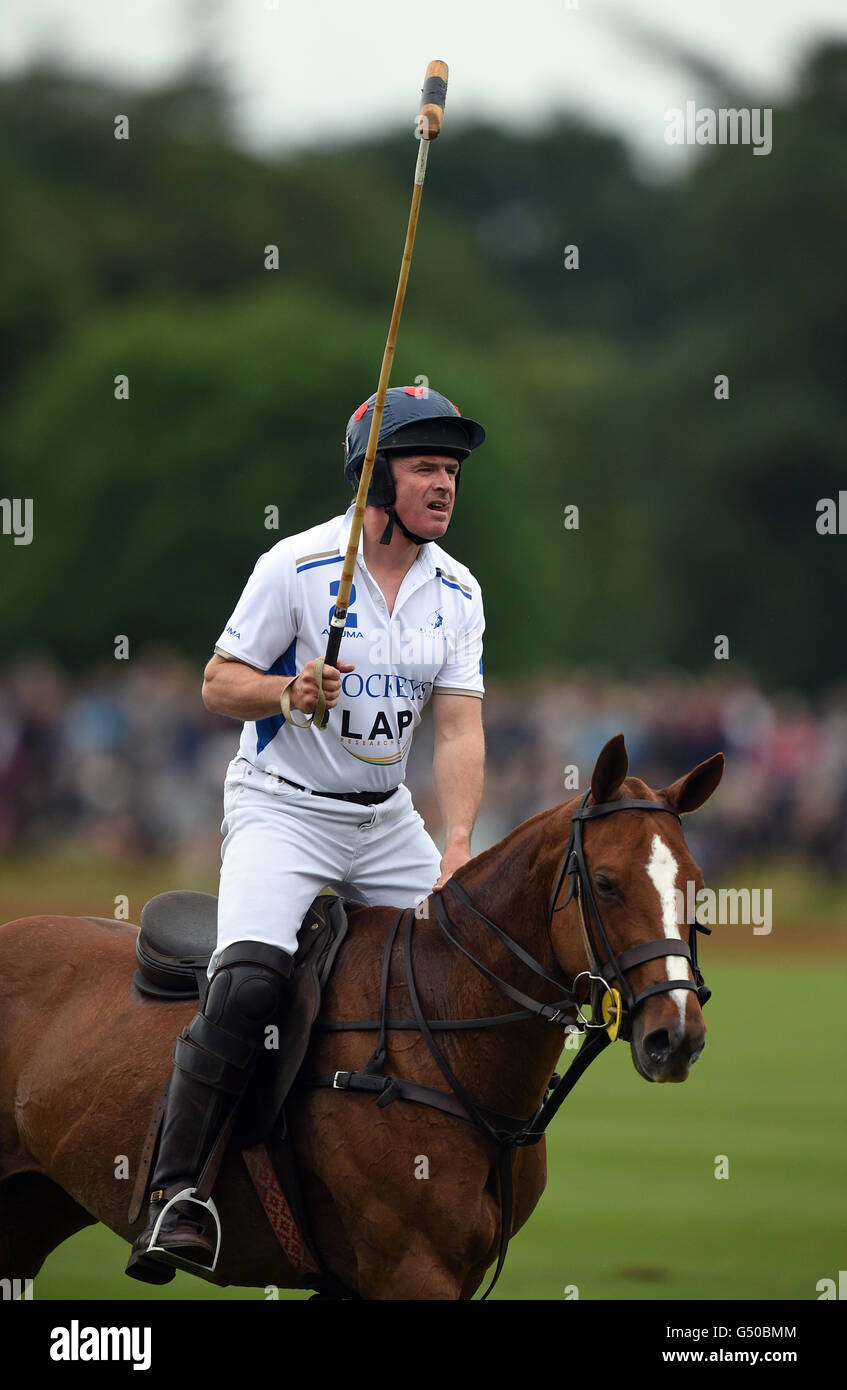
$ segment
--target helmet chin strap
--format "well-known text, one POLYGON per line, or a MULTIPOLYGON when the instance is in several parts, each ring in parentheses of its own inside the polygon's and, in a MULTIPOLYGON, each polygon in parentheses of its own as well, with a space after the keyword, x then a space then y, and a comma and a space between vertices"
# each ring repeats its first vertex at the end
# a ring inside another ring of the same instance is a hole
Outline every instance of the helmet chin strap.
POLYGON ((393 505, 383 507, 388 517, 388 521, 380 540, 380 545, 390 545, 395 523, 397 524, 404 535, 408 540, 417 545, 428 544, 431 538, 422 537, 410 531, 405 525, 397 513, 393 505))

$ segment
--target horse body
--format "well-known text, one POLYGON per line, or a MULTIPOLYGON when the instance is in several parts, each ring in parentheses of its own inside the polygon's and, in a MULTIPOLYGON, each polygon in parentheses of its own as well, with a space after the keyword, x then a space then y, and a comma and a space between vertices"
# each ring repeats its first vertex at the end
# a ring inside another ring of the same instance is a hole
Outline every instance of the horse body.
MULTIPOLYGON (((169 1076, 174 1040, 196 1011, 195 1001, 146 1005, 131 999, 129 986, 135 966, 135 928, 127 923, 43 916, 11 922, 0 928, 0 1017, 3 1021, 0 1057, 0 1202, 0 1252, 15 1265, 1 1271, 33 1276, 58 1242, 33 1227, 31 1209, 11 1232, 6 1223, 17 1214, 19 1183, 5 1181, 16 1174, 39 1174, 61 1189, 79 1209, 76 1230, 96 1219, 131 1242, 133 1235, 127 1216, 136 1163, 156 1100, 169 1076)), ((286 1262, 253 1192, 249 1177, 238 1155, 228 1155, 221 1172, 220 1208, 249 1243, 252 1278, 242 1281, 237 1264, 225 1282, 277 1283, 284 1287, 297 1286, 293 1270, 279 1271, 286 1262)), ((44 1184, 23 1184, 35 1203, 44 1184)))
MULTIPOLYGON (((129 924, 43 916, 7 923, 0 931, 0 1014, 4 1021, 0 1059, 1 1135, 0 1184, 14 1174, 39 1174, 51 1180, 78 1207, 78 1229, 96 1218, 128 1241, 135 1235, 126 1218, 136 1163, 156 1100, 169 1076, 174 1039, 197 1010, 194 1001, 163 1003, 131 999, 129 987, 135 965, 135 928, 129 924)), ((490 1143, 463 1120, 402 1103, 378 1111, 371 1098, 304 1090, 292 1098, 290 1117, 317 1239, 342 1278, 366 1297, 385 1297, 389 1287, 408 1298, 439 1296, 421 1292, 439 1282, 461 1288, 463 1270, 478 1268, 477 1285, 498 1242, 498 1202, 490 1143), (450 1176, 445 1192, 434 1198, 445 1172, 450 1176), (429 1177, 414 1177, 425 1158, 429 1177)), ((306 1284, 287 1261, 268 1224, 239 1155, 227 1155, 215 1189, 224 1232, 238 1230, 238 1241, 225 1240, 218 1269, 221 1283, 298 1288, 306 1284)), ((326 1017, 376 1017, 379 963, 392 912, 382 909, 353 915, 350 942, 327 997, 326 1017)), ((415 1033, 392 1034, 386 1069, 432 1085, 444 1084, 415 1033)), ((374 1045, 371 1034, 343 1034, 317 1040, 314 1066, 363 1067, 374 1045)), ((516 1228, 526 1220, 543 1190, 543 1153, 536 1149, 518 1154, 516 1228)), ((6 1273, 33 1277, 54 1245, 49 1233, 19 1229, 6 1273)), ((400 983, 390 993, 409 1014, 400 983)), ((479 1094, 478 1079, 471 1071, 466 1082, 479 1094)), ((541 1095, 515 1114, 531 1113, 541 1095)), ((11 1184, 6 1196, 14 1210, 15 1192, 11 1184)), ((427 957, 428 969, 438 978, 436 962, 427 957)))
MULTIPOLYGON (((371 1097, 324 1090, 298 1093, 290 1110, 296 1150, 303 1166, 309 1206, 327 1232, 339 1222, 345 1236, 345 1259, 337 1272, 365 1298, 428 1299, 470 1297, 496 1255, 499 1236, 499 1198, 495 1145, 470 1123, 426 1107, 398 1102, 378 1110, 371 1097)), ((531 1116, 540 1102, 564 1040, 561 1031, 534 1021, 507 1027, 507 1046, 487 1032, 474 1033, 472 1050, 459 1034, 438 1033, 439 1047, 466 1089, 483 1104, 517 1116, 531 1116)), ((503 999, 425 918, 415 923, 415 974, 430 1020, 503 1013, 503 999)), ((341 968, 331 978, 322 1015, 328 1019, 377 1018, 380 963, 393 912, 385 909, 353 913, 341 968)), ((416 1031, 389 1031, 385 1072, 444 1089, 444 1079, 416 1031)), ((375 1049, 375 1033, 344 1033, 319 1036, 309 1057, 315 1071, 362 1070, 375 1049)), ((515 1231, 526 1222, 542 1193, 546 1177, 544 1143, 515 1154, 515 1231)), ((412 1017, 399 945, 395 945, 389 984, 390 1017, 412 1017)), ((492 966, 508 969, 505 958, 492 966)))
MULTIPOLYGON (((174 1040, 196 1011, 196 1002, 143 1002, 131 995, 136 927, 86 918, 41 916, 0 927, 0 1276, 33 1277, 55 1245, 96 1219, 130 1242, 135 1235, 126 1218, 140 1151, 154 1105, 170 1073, 174 1040)), ((498 1254, 500 1210, 496 1143, 466 1120, 401 1100, 378 1109, 372 1096, 303 1087, 292 1092, 287 1109, 314 1234, 324 1258, 340 1278, 364 1299, 470 1299, 498 1254)), ((456 874, 480 910, 504 927, 543 967, 570 982, 587 964, 574 903, 551 919, 551 890, 567 839, 572 802, 532 818, 456 874)), ((562 1029, 536 1018, 482 1031, 438 1033, 438 1044, 456 1077, 477 1103, 517 1117, 535 1114, 564 1043, 562 1029)), ((224 1234, 216 1283, 303 1289, 309 1283, 288 1263, 266 1219, 239 1153, 227 1154, 214 1189, 224 1234)), ((413 966, 427 1019, 502 1015, 504 995, 424 916, 414 924, 413 966)), ((393 909, 363 909, 350 916, 350 930, 323 998, 322 1020, 375 1019, 378 1014, 380 967, 393 909)), ((678 1005, 666 992, 648 999, 633 1022, 631 1046, 636 1067, 648 1080, 683 1080, 703 1044, 704 1028, 696 995, 688 995, 681 1020, 678 1005)), ((499 975, 526 992, 550 1001, 552 992, 466 909, 449 906, 461 941, 499 975)), ((374 1032, 314 1033, 304 1073, 362 1069, 374 1050, 374 1032)), ((445 1081, 418 1031, 388 1031, 385 1072, 444 1090, 445 1081)), ((591 838, 611 870, 638 849, 643 868, 649 856, 652 818, 630 813, 615 830, 597 820, 591 838)), ((544 1141, 515 1151, 512 1234, 530 1217, 547 1181, 544 1141)), ((636 922, 635 940, 655 938, 659 899, 645 871, 623 901, 604 903, 610 919, 636 922)), ((623 791, 656 796, 634 778, 627 789, 622 737, 606 746, 595 770, 595 801, 623 791)), ((389 980, 389 1018, 411 1018, 402 942, 396 941, 389 980)), ((683 810, 696 808, 720 778, 696 770, 663 795, 680 797, 683 810)), ((664 959, 635 967, 634 985, 662 977, 664 959)), ((688 851, 675 824, 673 851, 681 863, 688 851)))

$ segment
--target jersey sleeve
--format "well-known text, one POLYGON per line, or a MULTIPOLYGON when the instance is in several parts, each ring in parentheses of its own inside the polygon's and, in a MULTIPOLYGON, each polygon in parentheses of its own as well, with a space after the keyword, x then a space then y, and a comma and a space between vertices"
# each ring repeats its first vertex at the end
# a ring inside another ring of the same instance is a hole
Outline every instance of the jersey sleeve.
POLYGON ((447 658, 434 680, 433 693, 470 695, 481 698, 484 694, 483 673, 483 635, 485 623, 482 599, 480 589, 475 583, 473 595, 468 604, 469 611, 465 625, 457 628, 448 640, 447 658))
POLYGON ((296 569, 293 555, 286 546, 280 545, 260 556, 226 625, 215 645, 219 654, 235 658, 266 673, 291 645, 297 635, 296 614, 296 569))

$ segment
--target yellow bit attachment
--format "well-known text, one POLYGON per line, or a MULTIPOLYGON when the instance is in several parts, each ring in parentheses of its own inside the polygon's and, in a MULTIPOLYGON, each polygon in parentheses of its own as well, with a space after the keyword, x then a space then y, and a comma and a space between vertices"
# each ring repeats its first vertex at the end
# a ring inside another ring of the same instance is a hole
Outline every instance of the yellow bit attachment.
POLYGON ((610 1040, 615 1041, 619 1034, 622 1021, 623 1011, 621 993, 616 988, 609 988, 603 999, 602 1006, 603 1019, 606 1025, 610 1040))

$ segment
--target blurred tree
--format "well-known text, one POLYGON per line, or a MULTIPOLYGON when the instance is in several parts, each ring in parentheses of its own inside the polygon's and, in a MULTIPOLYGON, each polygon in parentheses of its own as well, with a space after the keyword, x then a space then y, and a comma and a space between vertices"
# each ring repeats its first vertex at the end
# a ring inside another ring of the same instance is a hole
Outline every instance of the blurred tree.
MULTIPOLYGON (((830 43, 809 56, 792 101, 774 112, 773 153, 757 158, 748 146, 711 149, 678 182, 657 189, 639 177, 621 143, 560 117, 535 137, 496 140, 485 127, 457 129, 435 153, 392 381, 425 377, 488 427, 486 446, 470 460, 448 545, 482 580, 487 606, 486 671, 501 675, 603 660, 621 675, 658 664, 710 670, 716 634, 727 633, 732 654, 765 683, 819 689, 843 672, 844 539, 816 533, 816 502, 844 488, 846 289, 840 260, 847 235, 847 174, 841 154, 847 89, 847 46, 830 43), (564 269, 564 246, 580 246, 580 270, 564 269), (564 529, 566 505, 580 507, 580 530, 564 529), (729 400, 714 399, 716 375, 729 376, 729 400)), ((35 497, 36 541, 24 548, 0 536, 6 653, 36 635, 72 665, 104 656, 118 631, 138 641, 165 637, 202 661, 259 553, 280 538, 347 506, 340 450, 347 414, 374 389, 402 247, 415 148, 406 133, 350 151, 316 150, 268 163, 237 148, 215 76, 198 67, 155 92, 131 95, 42 68, 0 82, 0 171, 9 194, 0 213, 0 393, 5 417, 1 495, 35 497), (113 140, 115 114, 130 116, 131 140, 113 140), (129 374, 130 400, 113 399, 116 374, 129 374), (264 246, 280 247, 280 271, 264 269, 264 246), (280 507, 280 533, 264 529, 266 506, 280 507)))

